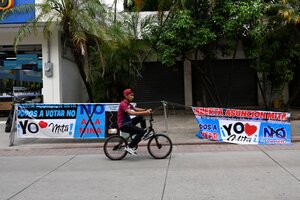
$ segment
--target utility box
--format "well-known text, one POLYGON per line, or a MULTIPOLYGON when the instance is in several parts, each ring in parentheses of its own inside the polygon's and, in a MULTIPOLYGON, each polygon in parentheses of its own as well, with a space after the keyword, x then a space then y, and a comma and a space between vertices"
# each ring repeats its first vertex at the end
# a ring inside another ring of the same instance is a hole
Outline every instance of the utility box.
POLYGON ((44 70, 45 76, 48 77, 52 77, 53 75, 53 64, 49 62, 47 63, 45 63, 44 70))

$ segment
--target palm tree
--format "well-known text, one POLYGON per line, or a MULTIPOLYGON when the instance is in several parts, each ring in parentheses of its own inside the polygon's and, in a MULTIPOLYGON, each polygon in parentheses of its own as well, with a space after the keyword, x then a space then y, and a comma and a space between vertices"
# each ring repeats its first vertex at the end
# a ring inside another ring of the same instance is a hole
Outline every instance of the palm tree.
POLYGON ((298 0, 281 0, 280 4, 278 5, 279 11, 278 9, 278 14, 282 16, 286 21, 291 22, 296 24, 300 24, 300 1, 298 0))
MULTIPOLYGON (((95 40, 99 44, 109 43, 113 44, 111 35, 108 24, 109 22, 108 18, 110 17, 108 9, 98 0, 45 0, 45 2, 34 4, 27 4, 10 9, 4 11, 0 17, 2 19, 11 14, 18 13, 25 13, 34 10, 36 10, 38 14, 35 18, 21 26, 14 41, 15 50, 21 40, 32 33, 37 33, 38 26, 43 25, 44 36, 48 38, 51 32, 51 26, 54 22, 61 26, 62 32, 65 34, 66 42, 71 48, 81 76, 85 84, 91 102, 93 102, 92 90, 90 85, 88 55, 88 46, 90 39, 95 40)), ((101 51, 98 58, 102 60, 101 51)))
POLYGON ((142 63, 146 58, 151 48, 148 43, 140 39, 143 30, 145 30, 147 26, 153 22, 153 16, 150 16, 142 18, 139 12, 125 12, 115 17, 111 27, 115 27, 115 32, 120 32, 119 34, 114 36, 115 47, 113 48, 104 44, 100 46, 91 46, 91 75, 93 90, 98 91, 95 95, 95 99, 102 102, 116 102, 121 100, 123 91, 125 87, 134 87, 138 78, 141 78, 141 71, 143 67, 142 63), (94 56, 97 56, 99 52, 102 52, 103 62, 98 59, 94 59, 94 56))

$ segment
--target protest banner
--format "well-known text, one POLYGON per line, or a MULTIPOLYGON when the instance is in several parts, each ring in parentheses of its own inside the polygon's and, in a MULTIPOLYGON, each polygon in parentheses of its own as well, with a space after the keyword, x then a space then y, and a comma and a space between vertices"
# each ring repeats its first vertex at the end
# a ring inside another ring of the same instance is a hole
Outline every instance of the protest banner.
POLYGON ((118 134, 116 119, 117 117, 118 103, 107 103, 103 104, 17 104, 17 134, 19 138, 104 138, 111 134, 118 134))
POLYGON ((196 107, 192 107, 194 113, 200 129, 197 135, 200 138, 212 140, 240 144, 291 144, 291 128, 289 120, 291 113, 266 111, 245 110, 235 109, 218 108, 196 107))

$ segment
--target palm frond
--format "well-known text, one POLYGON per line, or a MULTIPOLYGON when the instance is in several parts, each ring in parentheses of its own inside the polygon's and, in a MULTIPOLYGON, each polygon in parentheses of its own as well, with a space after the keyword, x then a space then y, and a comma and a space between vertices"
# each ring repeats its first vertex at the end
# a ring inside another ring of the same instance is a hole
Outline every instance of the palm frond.
POLYGON ((18 31, 18 32, 15 38, 14 39, 13 45, 14 47, 14 51, 17 52, 17 46, 22 39, 31 34, 33 29, 31 25, 24 23, 26 24, 22 24, 22 25, 18 31))

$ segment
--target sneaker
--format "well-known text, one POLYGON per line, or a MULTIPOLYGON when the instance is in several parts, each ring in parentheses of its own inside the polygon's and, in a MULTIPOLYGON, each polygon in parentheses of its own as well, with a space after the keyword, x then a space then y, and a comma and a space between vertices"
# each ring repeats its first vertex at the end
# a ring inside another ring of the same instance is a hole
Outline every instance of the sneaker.
POLYGON ((137 155, 137 153, 134 149, 129 147, 128 145, 126 148, 125 146, 125 152, 126 150, 129 154, 133 155, 137 155))
POLYGON ((143 140, 147 140, 151 137, 153 136, 153 132, 151 131, 152 132, 148 132, 143 136, 143 140))

